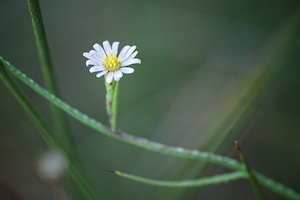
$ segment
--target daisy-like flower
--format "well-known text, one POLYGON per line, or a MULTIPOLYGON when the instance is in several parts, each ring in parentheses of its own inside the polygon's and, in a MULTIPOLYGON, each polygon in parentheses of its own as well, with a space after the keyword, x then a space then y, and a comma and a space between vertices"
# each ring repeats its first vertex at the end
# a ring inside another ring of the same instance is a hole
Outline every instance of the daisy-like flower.
POLYGON ((97 43, 93 45, 94 49, 88 52, 84 52, 82 55, 88 59, 86 62, 86 66, 93 66, 88 70, 92 73, 97 72, 96 77, 101 78, 104 74, 107 83, 110 84, 114 80, 119 81, 123 74, 130 74, 134 72, 133 68, 127 66, 134 64, 141 64, 141 60, 134 57, 139 53, 136 50, 135 52, 136 46, 131 46, 127 45, 123 47, 118 55, 118 50, 119 42, 113 42, 111 46, 108 41, 103 41, 103 48, 97 43))

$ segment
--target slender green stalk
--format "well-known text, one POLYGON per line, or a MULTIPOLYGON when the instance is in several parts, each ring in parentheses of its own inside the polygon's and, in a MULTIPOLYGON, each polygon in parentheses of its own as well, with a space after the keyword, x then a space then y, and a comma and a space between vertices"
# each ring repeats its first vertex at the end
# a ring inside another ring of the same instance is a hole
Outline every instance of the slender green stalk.
POLYGON ((114 81, 110 84, 109 84, 105 82, 106 90, 106 107, 108 118, 109 123, 112 130, 115 131, 117 130, 117 122, 118 104, 119 85, 119 82, 114 81))
POLYGON ((253 173, 261 185, 262 185, 269 189, 275 193, 276 193, 288 199, 293 200, 300 200, 300 194, 290 188, 286 187, 286 186, 271 179, 259 173, 254 171, 253 173))
POLYGON ((190 187, 201 187, 214 184, 227 183, 230 181, 237 180, 243 178, 247 178, 247 174, 244 172, 239 171, 237 172, 233 172, 225 174, 202 178, 193 180, 175 181, 167 181, 151 179, 138 176, 121 172, 119 171, 111 171, 115 174, 124 178, 143 183, 156 186, 165 187, 177 188, 190 187))
MULTIPOLYGON (((121 131, 113 132, 110 128, 82 113, 61 100, 51 93, 40 86, 8 62, 1 57, 0 58, 0 62, 6 69, 36 92, 80 122, 97 131, 112 138, 149 150, 163 154, 173 156, 185 158, 190 159, 199 160, 223 166, 227 168, 239 171, 244 171, 244 165, 233 159, 223 156, 216 155, 212 153, 202 152, 195 150, 184 149, 180 147, 176 147, 158 143, 151 141, 147 139, 138 137, 125 133, 121 131)), ((287 198, 292 199, 300 199, 300 194, 293 190, 273 180, 262 175, 257 172, 253 171, 253 173, 257 178, 259 182, 271 190, 287 198)))
POLYGON ((33 28, 36 40, 37 48, 40 59, 42 72, 45 80, 46 88, 53 93, 57 93, 57 87, 55 84, 55 78, 54 71, 52 63, 49 49, 48 45, 45 31, 42 17, 38 0, 27 0, 28 6, 31 16, 33 28))
POLYGON ((266 200, 266 199, 255 176, 254 176, 250 167, 239 145, 237 141, 235 141, 235 146, 237 150, 241 161, 245 166, 245 170, 247 173, 251 184, 257 198, 257 199, 262 200, 266 200))
POLYGON ((0 62, 0 76, 1 78, 16 98, 16 99, 30 119, 37 128, 41 134, 48 144, 63 153, 68 162, 68 165, 70 169, 68 172, 71 178, 79 191, 84 195, 85 199, 94 200, 98 199, 91 189, 88 185, 85 179, 81 174, 76 166, 71 159, 66 151, 65 147, 60 144, 54 136, 49 128, 43 120, 36 111, 33 106, 21 91, 18 87, 11 79, 6 72, 2 62, 0 62))
MULTIPOLYGON (((45 84, 47 89, 51 92, 57 96, 59 96, 59 94, 56 83, 54 69, 52 63, 46 35, 43 23, 43 21, 38 0, 27 0, 29 9, 31 16, 33 28, 36 40, 37 47, 41 65, 41 68, 45 84)), ((60 139, 64 146, 66 146, 67 152, 74 160, 75 158, 73 141, 68 128, 66 120, 62 112, 54 106, 50 104, 51 109, 54 119, 55 125, 57 129, 57 135, 60 139)))
POLYGON ((120 81, 118 81, 115 83, 114 94, 113 92, 112 107, 112 126, 113 130, 117 130, 117 121, 118 109, 119 93, 119 87, 120 81))

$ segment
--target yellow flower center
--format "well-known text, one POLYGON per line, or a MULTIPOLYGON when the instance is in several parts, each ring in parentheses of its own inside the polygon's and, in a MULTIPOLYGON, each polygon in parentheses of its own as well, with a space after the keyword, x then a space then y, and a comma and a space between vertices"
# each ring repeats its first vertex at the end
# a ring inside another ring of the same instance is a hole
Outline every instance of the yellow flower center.
POLYGON ((120 69, 121 63, 120 59, 117 56, 113 55, 109 55, 111 56, 107 56, 104 62, 104 66, 106 69, 107 70, 111 72, 118 71, 116 70, 120 69))

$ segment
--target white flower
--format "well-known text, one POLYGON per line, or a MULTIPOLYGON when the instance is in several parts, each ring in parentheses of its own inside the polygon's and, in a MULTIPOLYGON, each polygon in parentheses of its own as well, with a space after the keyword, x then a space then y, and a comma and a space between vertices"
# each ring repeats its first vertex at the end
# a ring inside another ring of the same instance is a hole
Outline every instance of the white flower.
POLYGON ((97 72, 96 77, 100 78, 104 75, 106 75, 106 82, 110 84, 113 80, 119 81, 123 74, 130 74, 134 72, 133 68, 127 66, 134 64, 141 64, 141 60, 134 57, 139 53, 136 50, 135 52, 136 46, 131 46, 127 45, 123 47, 118 55, 118 50, 119 42, 113 42, 111 46, 108 41, 103 41, 103 48, 97 43, 93 45, 94 49, 88 52, 84 52, 82 55, 88 59, 86 62, 86 66, 93 66, 88 70, 92 73, 97 72))
POLYGON ((38 172, 41 177, 48 181, 57 181, 61 179, 67 171, 68 165, 66 160, 62 154, 54 150, 49 150, 51 151, 46 152, 41 158, 38 163, 38 172))

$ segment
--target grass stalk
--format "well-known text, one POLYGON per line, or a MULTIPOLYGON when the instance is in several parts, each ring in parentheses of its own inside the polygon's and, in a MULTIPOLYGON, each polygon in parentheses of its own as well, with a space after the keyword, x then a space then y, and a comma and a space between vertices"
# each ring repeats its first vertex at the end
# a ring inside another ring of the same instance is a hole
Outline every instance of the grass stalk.
MULTIPOLYGON (((39 56, 41 65, 41 68, 44 80, 45 85, 47 89, 57 96, 60 96, 58 90, 56 83, 55 74, 50 54, 49 46, 48 46, 46 34, 41 13, 39 2, 38 0, 27 0, 30 13, 35 37, 39 56)), ((75 160, 74 146, 73 142, 74 143, 69 130, 64 114, 57 108, 51 104, 50 106, 51 110, 54 120, 55 126, 57 130, 57 135, 65 147, 66 145, 67 153, 75 160)))
POLYGON ((237 150, 241 161, 245 166, 245 170, 248 175, 248 177, 253 189, 258 200, 266 200, 266 199, 260 186, 255 176, 253 175, 252 170, 245 157, 237 141, 235 141, 235 146, 237 150))
POLYGON ((131 180, 142 183, 155 186, 165 187, 174 188, 195 187, 200 188, 198 187, 203 187, 209 185, 214 185, 218 184, 225 183, 243 178, 247 178, 247 174, 244 172, 239 171, 237 172, 231 172, 226 174, 216 175, 214 176, 191 180, 177 181, 168 181, 152 179, 142 177, 117 171, 112 171, 115 175, 131 180))

